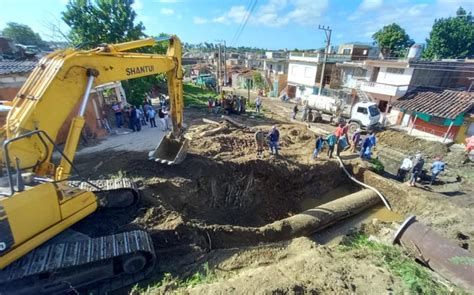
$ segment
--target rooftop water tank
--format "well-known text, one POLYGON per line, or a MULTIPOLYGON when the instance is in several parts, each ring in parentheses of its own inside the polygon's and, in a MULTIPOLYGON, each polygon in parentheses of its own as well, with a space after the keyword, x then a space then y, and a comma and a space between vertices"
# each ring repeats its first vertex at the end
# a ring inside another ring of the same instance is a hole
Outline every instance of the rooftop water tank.
POLYGON ((415 44, 411 46, 408 53, 408 59, 419 59, 423 50, 423 45, 419 44, 415 44))

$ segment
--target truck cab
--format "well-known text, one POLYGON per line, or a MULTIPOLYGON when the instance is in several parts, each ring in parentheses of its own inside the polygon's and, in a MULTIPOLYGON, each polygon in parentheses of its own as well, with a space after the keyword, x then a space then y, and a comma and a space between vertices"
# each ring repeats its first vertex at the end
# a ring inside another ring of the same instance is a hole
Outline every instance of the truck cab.
POLYGON ((362 127, 368 129, 374 128, 378 125, 380 118, 380 112, 376 104, 372 102, 358 102, 352 107, 351 116, 349 122, 355 129, 362 127))

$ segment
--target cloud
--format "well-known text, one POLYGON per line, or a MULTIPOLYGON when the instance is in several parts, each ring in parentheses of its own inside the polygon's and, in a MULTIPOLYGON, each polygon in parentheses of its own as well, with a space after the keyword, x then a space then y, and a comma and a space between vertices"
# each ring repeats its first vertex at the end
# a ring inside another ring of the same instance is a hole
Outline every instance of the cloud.
POLYGON ((132 7, 135 11, 140 10, 143 8, 143 2, 142 4, 141 0, 135 0, 133 4, 132 3, 132 7))
POLYGON ((173 15, 175 11, 173 9, 167 8, 161 8, 160 13, 166 15, 173 15))
POLYGON ((383 4, 383 0, 363 0, 358 9, 364 11, 376 9, 382 6, 383 4))
POLYGON ((205 24, 209 21, 205 18, 199 17, 200 16, 196 16, 194 17, 193 18, 193 23, 196 24, 200 25, 201 24, 205 24))
MULTIPOLYGON (((314 25, 320 23, 323 15, 327 9, 329 0, 270 0, 262 5, 256 7, 249 19, 249 23, 253 25, 261 25, 271 27, 281 27, 291 23, 307 26, 308 25, 314 25)), ((240 24, 249 12, 243 5, 231 7, 228 11, 213 19, 213 22, 227 24, 231 24, 233 23, 240 24)))
POLYGON ((248 12, 245 7, 246 6, 232 6, 229 11, 220 16, 213 19, 213 22, 227 24, 234 23, 238 23, 240 24, 247 16, 248 12))

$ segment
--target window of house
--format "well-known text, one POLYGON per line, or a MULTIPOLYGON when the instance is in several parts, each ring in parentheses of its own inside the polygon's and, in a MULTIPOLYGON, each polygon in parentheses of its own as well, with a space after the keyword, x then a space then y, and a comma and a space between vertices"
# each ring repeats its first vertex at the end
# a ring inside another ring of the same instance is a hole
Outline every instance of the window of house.
POLYGON ((389 73, 398 74, 402 74, 404 73, 404 69, 398 68, 387 68, 387 71, 385 72, 389 73))
POLYGON ((291 74, 293 75, 297 75, 297 70, 298 72, 297 68, 299 68, 295 65, 292 65, 291 68, 291 74))
POLYGON ((343 49, 343 55, 350 55, 351 53, 351 49, 343 49))
POLYGON ((306 78, 311 78, 313 74, 313 68, 311 67, 305 67, 304 76, 306 78))
POLYGON ((354 76, 357 77, 365 77, 367 74, 367 69, 357 68, 355 68, 354 72, 354 76))
POLYGON ((366 115, 367 114, 368 114, 367 108, 363 107, 358 107, 357 110, 358 113, 361 113, 366 115))
POLYGON ((282 65, 277 65, 277 71, 280 72, 282 71, 282 65))

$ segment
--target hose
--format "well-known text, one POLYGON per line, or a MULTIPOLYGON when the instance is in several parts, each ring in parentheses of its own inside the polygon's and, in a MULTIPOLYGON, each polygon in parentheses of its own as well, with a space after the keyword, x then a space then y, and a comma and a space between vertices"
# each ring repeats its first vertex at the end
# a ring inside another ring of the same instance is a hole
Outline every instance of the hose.
POLYGON ((392 211, 392 209, 389 203, 386 199, 377 189, 362 182, 353 177, 348 171, 345 167, 343 162, 338 155, 335 157, 338 159, 340 166, 348 177, 353 181, 358 184, 375 192, 381 199, 388 210, 392 211))
MULTIPOLYGON (((45 136, 48 140, 53 146, 53 150, 56 149, 71 167, 76 173, 79 178, 93 187, 102 192, 102 188, 96 185, 88 180, 83 176, 82 175, 77 168, 73 163, 64 153, 57 145, 49 136, 46 132, 43 132, 45 136)), ((70 179, 66 179, 57 181, 57 182, 66 181, 70 179)), ((38 135, 39 136, 41 140, 42 138, 39 132, 38 135)))

